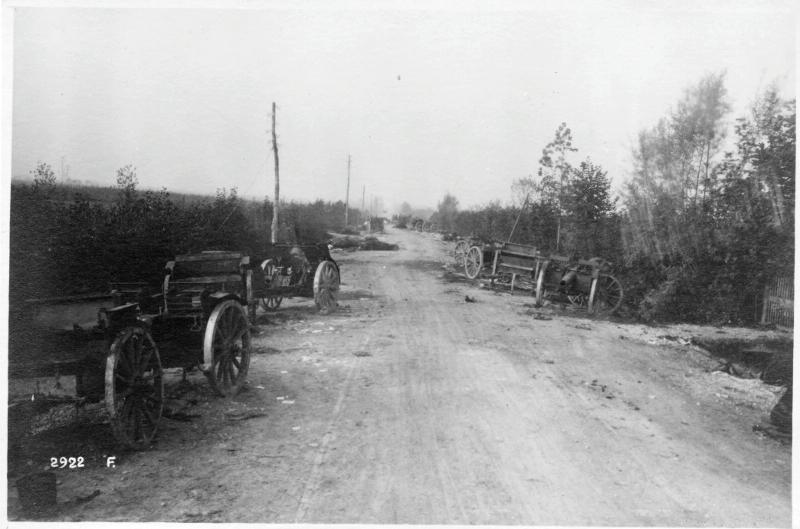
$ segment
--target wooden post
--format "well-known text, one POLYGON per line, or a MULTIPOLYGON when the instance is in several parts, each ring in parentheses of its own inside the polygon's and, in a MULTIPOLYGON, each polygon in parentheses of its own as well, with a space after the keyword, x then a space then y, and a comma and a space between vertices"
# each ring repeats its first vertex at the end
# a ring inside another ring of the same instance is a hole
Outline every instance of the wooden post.
POLYGON ((513 236, 515 230, 522 214, 527 206, 527 205, 529 198, 529 194, 526 194, 526 196, 524 202, 520 211, 516 218, 515 222, 509 235, 507 242, 509 242, 510 243, 513 236))
POLYGON ((272 108, 272 144, 274 155, 275 189, 275 196, 273 208, 273 216, 271 228, 271 242, 275 245, 278 241, 278 224, 279 202, 279 159, 276 132, 276 103, 273 101, 272 108))
POLYGON ((345 228, 348 224, 349 204, 349 195, 350 179, 351 157, 352 156, 348 155, 348 162, 347 181, 346 192, 345 215, 345 228))

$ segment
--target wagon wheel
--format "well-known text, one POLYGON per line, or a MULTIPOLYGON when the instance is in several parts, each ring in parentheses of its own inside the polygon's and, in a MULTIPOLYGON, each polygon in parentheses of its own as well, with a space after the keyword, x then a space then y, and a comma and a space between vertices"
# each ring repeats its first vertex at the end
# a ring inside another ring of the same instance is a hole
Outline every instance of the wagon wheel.
POLYGON ((545 274, 547 266, 545 265, 540 268, 538 276, 536 281, 535 296, 535 305, 541 306, 543 303, 545 295, 545 287, 544 282, 545 278, 545 274))
POLYGON ((266 311, 277 310, 281 304, 283 297, 280 295, 276 295, 274 296, 269 296, 265 298, 261 298, 260 301, 261 307, 266 311))
POLYGON ((323 312, 328 312, 336 308, 337 304, 336 299, 340 284, 340 280, 338 271, 334 263, 330 261, 322 261, 317 268, 314 278, 313 285, 314 300, 317 307, 323 312))
POLYGON ((464 260, 465 274, 469 279, 475 279, 478 275, 483 266, 483 252, 478 246, 472 246, 467 252, 464 260))
POLYGON ((465 258, 469 248, 469 243, 465 240, 461 240, 456 243, 454 250, 454 261, 457 266, 463 266, 465 258))
POLYGON ((127 327, 118 334, 112 344, 106 360, 105 381, 105 403, 114 436, 122 445, 134 449, 143 449, 149 446, 155 436, 163 408, 163 373, 158 349, 150 333, 142 327, 127 327))
POLYGON ((611 314, 619 308, 622 302, 623 296, 623 291, 621 283, 614 277, 610 275, 602 274, 592 281, 589 298, 588 311, 595 314, 611 314))
POLYGON ((206 325, 203 347, 205 373, 213 389, 222 396, 235 396, 245 384, 249 365, 251 346, 250 328, 246 311, 237 300, 230 299, 217 304, 211 313, 206 325))

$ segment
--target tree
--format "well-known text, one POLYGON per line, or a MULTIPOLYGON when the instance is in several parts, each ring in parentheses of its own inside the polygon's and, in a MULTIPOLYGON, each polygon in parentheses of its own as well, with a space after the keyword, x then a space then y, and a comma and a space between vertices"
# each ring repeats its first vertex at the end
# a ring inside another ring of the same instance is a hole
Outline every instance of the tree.
POLYGON ((686 90, 676 108, 652 128, 641 131, 633 151, 634 171, 624 199, 631 224, 626 227, 629 256, 647 256, 655 262, 671 261, 677 258, 683 261, 694 261, 703 250, 703 242, 707 235, 708 223, 706 199, 714 187, 712 170, 718 156, 725 129, 724 119, 730 108, 726 98, 723 73, 708 75, 686 90))
POLYGON ((572 138, 571 131, 563 121, 556 130, 554 139, 543 148, 542 155, 539 161, 540 167, 538 173, 540 181, 542 200, 557 204, 558 216, 555 248, 559 250, 561 235, 561 219, 564 187, 568 184, 568 180, 572 167, 566 159, 567 152, 576 152, 577 148, 572 147, 572 138))
POLYGON ((456 220, 458 212, 458 201, 456 197, 448 193, 446 193, 441 202, 438 203, 437 210, 432 219, 432 221, 438 224, 440 229, 445 231, 452 232, 457 231, 456 220))
POLYGON ((129 164, 117 170, 116 177, 116 184, 125 200, 129 201, 133 200, 138 182, 138 178, 136 174, 136 168, 129 164))
POLYGON ((794 241, 795 101, 783 101, 772 86, 756 100, 747 116, 738 119, 736 126, 736 151, 719 155, 726 130, 724 118, 728 111, 722 74, 708 76, 686 91, 676 109, 654 127, 641 132, 634 153, 634 174, 627 186, 624 201, 626 207, 623 235, 627 263, 638 263, 637 271, 643 270, 642 260, 649 260, 652 273, 642 294, 641 314, 698 321, 751 321, 765 284, 776 272, 792 271, 794 241))
POLYGON ((771 86, 752 106, 750 116, 739 120, 736 130, 739 137, 738 152, 741 165, 742 177, 750 180, 750 196, 761 196, 769 202, 772 212, 771 221, 779 229, 791 229, 794 220, 795 184, 795 124, 796 118, 795 101, 784 101, 780 99, 775 86, 771 86))
POLYGON ((564 192, 563 208, 564 212, 564 247, 572 252, 592 256, 604 253, 614 246, 614 240, 618 238, 615 224, 611 225, 607 222, 614 214, 616 206, 616 199, 611 197, 611 184, 604 169, 587 159, 580 163, 579 167, 573 168, 569 177, 569 184, 564 192))
POLYGON ((31 171, 31 174, 34 182, 33 187, 35 191, 43 191, 48 193, 55 187, 56 181, 56 177, 54 172, 49 164, 42 162, 38 162, 35 169, 31 171))

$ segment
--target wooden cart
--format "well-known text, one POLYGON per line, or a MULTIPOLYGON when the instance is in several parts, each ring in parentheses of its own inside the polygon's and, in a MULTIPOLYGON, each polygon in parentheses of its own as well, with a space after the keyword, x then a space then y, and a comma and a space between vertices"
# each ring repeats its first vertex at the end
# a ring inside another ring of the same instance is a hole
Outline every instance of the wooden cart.
POLYGON ((574 305, 585 306, 591 314, 612 314, 620 308, 623 298, 623 288, 621 282, 610 273, 610 264, 601 258, 574 261, 564 256, 552 255, 538 259, 537 265, 535 297, 538 304, 542 304, 545 298, 551 296, 564 296, 574 305))
MULTIPOLYGON (((204 252, 199 254, 178 256, 167 264, 165 277, 160 289, 143 283, 116 283, 109 294, 31 300, 11 307, 9 335, 9 377, 14 378, 76 376, 75 401, 104 402, 113 433, 122 445, 135 449, 147 448, 155 437, 163 409, 163 369, 200 367, 218 394, 228 396, 236 394, 245 383, 251 351, 250 324, 246 307, 253 304, 252 277, 248 257, 239 252, 204 252)), ((37 401, 34 393, 29 401, 37 401)))
POLYGON ((285 244, 270 244, 262 256, 254 260, 253 279, 254 298, 258 300, 264 310, 276 310, 280 305, 284 297, 289 298, 294 296, 313 297, 316 305, 323 313, 332 310, 337 306, 336 299, 340 284, 340 272, 338 264, 332 259, 327 244, 321 243, 309 245, 285 244))
MULTIPOLYGON (((536 297, 537 303, 541 305, 547 297, 562 297, 574 305, 586 307, 590 313, 609 314, 618 310, 622 303, 623 293, 621 282, 610 273, 610 263, 600 258, 576 261, 564 256, 554 255, 544 256, 536 247, 509 242, 472 245, 464 254, 464 270, 467 278, 476 280, 479 276, 489 279, 492 285, 508 284, 512 290, 516 287, 529 288, 536 297)), ((464 249, 461 240, 456 246, 455 256, 464 249)))

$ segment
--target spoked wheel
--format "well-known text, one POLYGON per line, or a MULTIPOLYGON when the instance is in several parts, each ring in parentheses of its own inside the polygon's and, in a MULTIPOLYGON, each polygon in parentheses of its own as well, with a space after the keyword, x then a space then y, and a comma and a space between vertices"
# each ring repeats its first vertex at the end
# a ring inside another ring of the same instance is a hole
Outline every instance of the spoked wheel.
POLYGON ((105 382, 105 403, 114 436, 123 445, 129 448, 138 450, 147 448, 154 439, 163 410, 163 373, 158 349, 150 333, 142 327, 127 327, 119 333, 112 344, 106 361, 105 382))
POLYGON ((265 298, 260 299, 260 303, 263 310, 268 311, 273 311, 278 309, 281 304, 283 297, 279 295, 277 296, 269 296, 265 298))
POLYGON ((246 311, 237 300, 229 299, 218 304, 213 310, 206 325, 203 348, 205 373, 213 389, 222 396, 235 396, 245 384, 249 365, 251 346, 250 328, 246 311))
POLYGON ((339 273, 334 263, 330 261, 322 261, 317 268, 314 278, 313 285, 313 290, 315 303, 319 310, 325 313, 332 311, 337 307, 336 297, 340 286, 340 282, 339 273))
POLYGON ((467 252, 464 260, 465 274, 469 279, 475 279, 479 274, 483 266, 483 252, 478 246, 472 246, 467 252))
POLYGON ((544 280, 545 278, 546 266, 542 266, 539 271, 539 273, 536 281, 535 294, 535 301, 536 305, 541 306, 543 303, 546 294, 545 289, 544 280))
POLYGON ((469 249, 469 245, 467 241, 461 240, 456 243, 454 250, 454 263, 458 266, 463 266, 466 255, 469 249))
POLYGON ((621 305, 623 297, 623 291, 621 283, 614 277, 610 275, 602 274, 597 279, 593 280, 590 292, 588 307, 588 312, 596 314, 611 314, 618 310, 621 305))

